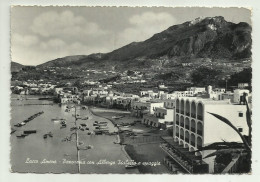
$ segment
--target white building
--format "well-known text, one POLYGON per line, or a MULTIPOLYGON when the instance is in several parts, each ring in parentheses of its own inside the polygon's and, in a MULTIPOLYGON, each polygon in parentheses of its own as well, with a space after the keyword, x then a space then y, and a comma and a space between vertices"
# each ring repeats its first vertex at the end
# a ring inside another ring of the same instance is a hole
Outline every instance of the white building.
POLYGON ((147 100, 149 101, 132 101, 131 106, 132 114, 136 117, 141 117, 146 113, 150 114, 154 114, 155 108, 158 107, 163 107, 164 105, 164 103, 162 102, 154 102, 147 100))
POLYGON ((202 93, 206 92, 205 87, 190 87, 185 90, 190 91, 191 91, 195 94, 200 93, 202 93))
POLYGON ((149 114, 149 113, 144 115, 143 118, 142 123, 145 124, 155 127, 161 127, 166 128, 172 126, 174 118, 174 109, 167 109, 163 107, 156 107, 154 113, 155 114, 149 114))
POLYGON ((241 89, 248 87, 249 87, 249 83, 238 83, 238 88, 241 89))
MULTIPOLYGON (((231 104, 229 100, 224 100, 218 101, 210 99, 192 98, 178 98, 176 101, 176 110, 174 120, 173 136, 175 141, 181 146, 191 152, 196 150, 199 148, 215 142, 222 142, 223 140, 229 142, 242 142, 242 141, 238 134, 229 126, 210 114, 208 113, 214 113, 222 116, 230 120, 233 125, 240 131, 242 135, 248 135, 248 129, 246 121, 246 105, 235 105, 231 104)), ((203 158, 211 151, 205 151, 201 152, 197 152, 196 155, 201 156, 203 161, 209 165, 209 172, 212 173, 214 169, 214 157, 211 157, 204 160, 203 158)))
POLYGON ((234 100, 233 101, 234 103, 238 103, 243 102, 242 100, 244 92, 248 97, 249 93, 249 90, 245 89, 237 89, 235 90, 234 91, 234 100))

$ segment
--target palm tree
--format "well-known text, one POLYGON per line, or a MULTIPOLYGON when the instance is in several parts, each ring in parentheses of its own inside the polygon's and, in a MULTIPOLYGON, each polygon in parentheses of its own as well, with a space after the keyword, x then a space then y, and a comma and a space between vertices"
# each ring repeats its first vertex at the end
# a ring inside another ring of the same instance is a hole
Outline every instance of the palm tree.
POLYGON ((211 153, 204 157, 204 159, 207 158, 214 156, 218 156, 229 155, 233 158, 234 157, 242 156, 246 156, 246 162, 248 166, 246 170, 248 170, 249 173, 251 161, 251 144, 252 136, 251 131, 252 133, 252 128, 251 113, 246 99, 246 95, 244 92, 243 97, 243 101, 245 104, 247 109, 246 114, 246 119, 249 130, 248 139, 246 139, 230 121, 224 117, 214 113, 208 112, 210 114, 217 118, 221 121, 230 126, 240 137, 242 141, 242 143, 236 142, 225 142, 227 141, 220 142, 216 142, 204 147, 199 148, 197 151, 210 150, 215 150, 215 152, 211 153))

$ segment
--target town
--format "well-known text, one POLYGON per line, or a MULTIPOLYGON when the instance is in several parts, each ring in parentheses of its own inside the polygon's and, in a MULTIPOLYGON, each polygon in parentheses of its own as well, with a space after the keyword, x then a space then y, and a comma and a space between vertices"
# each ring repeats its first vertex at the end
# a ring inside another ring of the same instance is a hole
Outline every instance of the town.
MULTIPOLYGON (((248 127, 246 118, 247 112, 246 102, 251 110, 252 96, 248 83, 241 83, 229 90, 226 88, 214 88, 210 85, 203 87, 189 87, 184 91, 174 91, 170 93, 163 90, 168 86, 161 83, 155 91, 150 89, 142 90, 137 94, 126 93, 115 91, 113 83, 106 84, 98 82, 88 81, 83 83, 87 85, 87 89, 81 89, 69 84, 63 87, 58 87, 50 82, 43 82, 43 80, 35 81, 28 80, 22 83, 23 86, 12 86, 11 89, 13 93, 20 95, 19 99, 29 99, 31 95, 46 95, 41 99, 48 98, 62 105, 77 104, 108 109, 116 109, 129 112, 134 121, 146 127, 152 128, 159 131, 169 131, 170 135, 160 134, 161 143, 160 147, 165 153, 164 163, 170 171, 176 172, 176 165, 181 168, 182 173, 236 173, 244 171, 239 164, 246 160, 243 155, 229 156, 229 159, 216 161, 216 157, 220 158, 224 156, 211 157, 207 157, 212 150, 200 150, 204 147, 219 142, 241 142, 241 138, 229 125, 222 122, 211 113, 227 118, 244 137, 248 139, 250 131, 248 127)), ((111 116, 114 120, 125 117, 124 116, 111 116)), ((116 127, 123 126, 123 123, 114 124, 116 127)))

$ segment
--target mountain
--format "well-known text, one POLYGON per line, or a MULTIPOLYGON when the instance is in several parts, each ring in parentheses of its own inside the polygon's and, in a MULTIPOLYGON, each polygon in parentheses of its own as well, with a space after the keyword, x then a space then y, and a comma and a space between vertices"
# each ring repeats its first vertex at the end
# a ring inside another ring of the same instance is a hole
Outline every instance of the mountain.
POLYGON ((21 70, 24 66, 24 65, 17 63, 12 61, 11 64, 11 72, 17 72, 21 70))
POLYGON ((161 64, 160 59, 167 59, 165 67, 171 61, 182 62, 183 60, 192 62, 193 60, 206 58, 215 59, 221 59, 236 60, 251 57, 251 44, 252 46, 251 33, 252 30, 250 25, 243 22, 236 24, 231 22, 227 22, 223 17, 220 16, 216 17, 210 17, 203 19, 198 18, 192 21, 186 22, 182 24, 172 26, 165 30, 152 36, 152 37, 142 42, 134 42, 109 53, 103 54, 94 54, 86 56, 71 56, 50 61, 38 66, 59 66, 86 67, 105 68, 109 69, 113 68, 120 69, 124 69, 134 67, 152 67, 150 66, 161 64))

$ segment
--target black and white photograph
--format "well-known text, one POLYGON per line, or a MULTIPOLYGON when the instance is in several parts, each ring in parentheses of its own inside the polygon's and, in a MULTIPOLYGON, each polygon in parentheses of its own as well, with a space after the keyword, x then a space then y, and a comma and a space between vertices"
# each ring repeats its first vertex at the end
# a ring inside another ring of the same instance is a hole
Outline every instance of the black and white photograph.
POLYGON ((56 6, 17 6, 10 7, 10 48, 11 52, 10 81, 10 122, 10 168, 11 173, 59 174, 63 173, 76 174, 169 174, 173 176, 179 174, 241 174, 248 175, 252 173, 252 87, 252 33, 251 8, 235 7, 140 7, 56 6))

